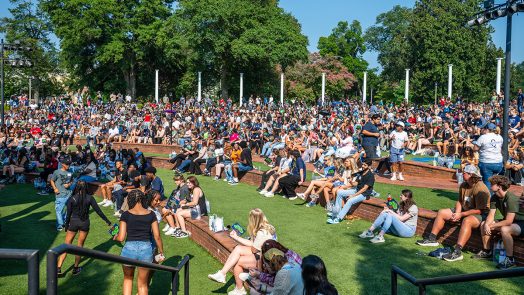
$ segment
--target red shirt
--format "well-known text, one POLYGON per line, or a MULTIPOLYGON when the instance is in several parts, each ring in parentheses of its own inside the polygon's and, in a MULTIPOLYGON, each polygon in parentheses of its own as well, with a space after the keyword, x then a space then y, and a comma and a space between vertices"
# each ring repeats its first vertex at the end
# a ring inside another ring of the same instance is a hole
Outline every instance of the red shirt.
POLYGON ((41 134, 42 132, 42 130, 38 127, 33 127, 30 129, 30 133, 34 136, 38 134, 41 134))
POLYGON ((144 120, 144 122, 150 122, 151 120, 151 116, 152 115, 149 114, 145 115, 144 120))

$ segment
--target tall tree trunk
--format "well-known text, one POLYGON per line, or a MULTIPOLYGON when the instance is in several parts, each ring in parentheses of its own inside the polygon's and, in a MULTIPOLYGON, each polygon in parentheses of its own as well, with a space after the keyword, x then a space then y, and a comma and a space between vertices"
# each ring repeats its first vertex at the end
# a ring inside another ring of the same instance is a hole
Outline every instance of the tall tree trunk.
POLYGON ((221 78, 220 82, 221 86, 221 95, 223 99, 227 99, 228 97, 228 87, 229 87, 227 79, 228 72, 227 71, 226 65, 223 65, 221 69, 221 78))
POLYGON ((126 81, 126 94, 128 94, 135 100, 137 99, 136 94, 136 71, 135 66, 136 62, 134 54, 130 54, 132 55, 129 58, 129 68, 124 70, 123 72, 125 81, 126 81))

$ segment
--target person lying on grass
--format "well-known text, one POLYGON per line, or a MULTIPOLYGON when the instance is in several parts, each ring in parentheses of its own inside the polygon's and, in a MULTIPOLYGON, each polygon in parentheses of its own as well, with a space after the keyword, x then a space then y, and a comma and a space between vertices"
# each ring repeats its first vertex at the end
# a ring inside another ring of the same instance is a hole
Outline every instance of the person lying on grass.
POLYGON ((500 232, 506 253, 506 257, 503 262, 498 264, 496 268, 503 269, 507 269, 516 266, 513 254, 514 237, 520 237, 524 236, 524 210, 519 197, 508 191, 511 183, 506 176, 496 175, 489 178, 491 185, 491 189, 494 194, 491 200, 490 210, 486 219, 481 225, 481 234, 483 245, 483 249, 472 257, 476 259, 491 259, 492 255, 491 244, 492 234, 497 231, 500 232), (495 220, 495 214, 498 208, 504 218, 501 220, 495 220))
POLYGON ((371 227, 358 236, 361 238, 373 238, 369 241, 372 243, 381 243, 385 242, 384 235, 386 233, 391 233, 400 237, 412 237, 416 231, 418 215, 418 208, 413 199, 413 195, 412 191, 408 189, 403 189, 400 196, 401 201, 399 205, 399 210, 396 212, 386 206, 371 226, 371 227), (381 228, 380 232, 375 237, 374 232, 379 227, 381 228))

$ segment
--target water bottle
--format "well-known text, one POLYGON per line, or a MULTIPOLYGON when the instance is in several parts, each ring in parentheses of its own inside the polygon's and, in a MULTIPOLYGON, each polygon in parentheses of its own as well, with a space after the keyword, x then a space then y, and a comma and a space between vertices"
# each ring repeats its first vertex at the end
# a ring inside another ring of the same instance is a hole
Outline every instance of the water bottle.
POLYGON ((213 231, 214 231, 214 225, 215 217, 214 215, 210 215, 209 218, 209 229, 213 231))
POLYGON ((391 195, 388 191, 387 198, 387 202, 390 202, 392 199, 391 195))

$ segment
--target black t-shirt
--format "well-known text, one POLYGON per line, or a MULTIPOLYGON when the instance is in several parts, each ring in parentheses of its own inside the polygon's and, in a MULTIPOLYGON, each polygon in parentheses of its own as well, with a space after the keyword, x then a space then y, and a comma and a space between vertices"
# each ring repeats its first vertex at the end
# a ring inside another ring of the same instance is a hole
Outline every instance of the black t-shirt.
POLYGON ((241 162, 245 163, 245 165, 252 167, 253 167, 251 150, 248 148, 244 148, 241 153, 240 158, 241 162))
POLYGON ((356 189, 358 191, 364 187, 364 185, 368 185, 368 189, 361 194, 367 198, 365 199, 369 199, 373 191, 374 182, 375 182, 374 174, 369 170, 368 171, 368 172, 364 174, 358 174, 356 180, 358 183, 356 189))
POLYGON ((146 190, 150 188, 151 182, 145 175, 141 175, 140 178, 140 180, 136 181, 137 180, 133 180, 132 184, 135 188, 139 188, 142 186, 146 187, 146 190))
POLYGON ((152 224, 157 220, 155 214, 151 211, 145 215, 135 215, 129 212, 130 211, 125 211, 121 216, 120 220, 126 222, 127 226, 127 236, 126 241, 151 241, 152 237, 152 224))

